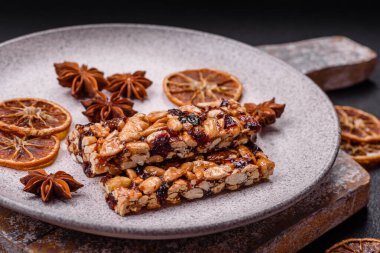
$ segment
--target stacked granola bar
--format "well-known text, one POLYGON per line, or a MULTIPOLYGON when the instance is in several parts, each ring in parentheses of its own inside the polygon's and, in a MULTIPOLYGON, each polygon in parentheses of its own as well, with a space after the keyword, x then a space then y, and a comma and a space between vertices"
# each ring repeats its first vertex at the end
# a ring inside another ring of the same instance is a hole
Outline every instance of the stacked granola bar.
POLYGON ((170 161, 156 166, 150 166, 140 167, 136 170, 132 169, 127 169, 123 175, 115 176, 106 176, 102 178, 101 183, 106 193, 106 199, 109 207, 121 216, 131 213, 139 212, 143 209, 158 209, 164 204, 179 204, 183 199, 188 200, 198 199, 211 194, 217 194, 225 190, 236 190, 241 187, 248 186, 260 181, 268 178, 273 173, 274 165, 261 150, 253 144, 248 146, 242 145, 235 148, 227 149, 210 153, 205 155, 201 155, 189 161, 183 160, 170 161))
POLYGON ((286 105, 276 104, 274 99, 257 105, 252 103, 243 106, 233 100, 194 106, 183 106, 177 109, 151 113, 146 115, 139 113, 129 118, 111 120, 103 122, 76 126, 74 131, 68 135, 68 148, 74 159, 83 165, 84 171, 88 177, 109 173, 102 181, 103 186, 106 191, 108 205, 121 215, 136 212, 145 207, 149 209, 159 208, 163 203, 176 204, 182 199, 191 199, 200 198, 209 193, 218 193, 224 189, 234 190, 269 177, 273 173, 274 164, 252 143, 261 127, 275 122, 276 118, 280 117, 286 105))
MULTIPOLYGON (((93 176, 106 173, 116 174, 123 170, 146 164, 158 163, 173 158, 187 158, 217 150, 229 147, 235 147, 242 144, 246 144, 250 139, 254 139, 257 133, 261 128, 259 121, 269 122, 261 119, 272 117, 267 108, 257 107, 256 111, 249 111, 233 99, 217 104, 208 104, 203 107, 183 106, 178 109, 172 109, 167 111, 155 112, 146 115, 139 113, 127 119, 116 119, 99 123, 83 125, 76 125, 75 130, 68 135, 68 150, 78 162, 83 164, 86 175, 93 176)), ((274 119, 281 116, 283 108, 275 112, 274 119)))

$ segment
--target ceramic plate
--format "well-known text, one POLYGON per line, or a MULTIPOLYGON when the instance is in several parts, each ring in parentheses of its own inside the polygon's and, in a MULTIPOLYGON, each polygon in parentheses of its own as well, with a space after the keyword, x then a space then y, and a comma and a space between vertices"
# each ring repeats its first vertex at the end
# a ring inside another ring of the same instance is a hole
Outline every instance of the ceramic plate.
POLYGON ((148 89, 149 97, 145 102, 135 102, 135 109, 143 113, 173 107, 162 91, 162 81, 165 75, 175 71, 194 68, 214 68, 229 72, 239 77, 244 85, 242 102, 259 102, 275 97, 278 102, 286 103, 286 109, 281 119, 273 126, 266 129, 259 137, 258 143, 276 164, 275 172, 269 181, 249 188, 138 215, 121 217, 112 212, 105 203, 103 194, 98 184, 99 178, 89 179, 83 174, 81 166, 71 159, 63 141, 58 158, 54 164, 47 168, 48 173, 63 170, 71 174, 85 185, 70 201, 54 201, 45 205, 35 196, 22 191, 23 186, 18 179, 27 173, 1 167, 0 184, 0 205, 47 222, 72 229, 96 234, 126 238, 159 239, 187 237, 213 233, 254 222, 277 213, 302 198, 321 181, 335 159, 339 141, 339 130, 337 118, 332 105, 325 94, 309 79, 284 63, 252 47, 236 41, 207 33, 175 28, 146 25, 108 24, 71 27, 46 31, 11 40, 0 45, 1 100, 19 97, 38 97, 55 101, 69 110, 73 117, 73 126, 77 123, 87 123, 81 104, 69 94, 70 90, 58 85, 52 63, 66 61, 74 61, 96 67, 108 74, 146 69, 148 77, 155 83, 148 89))

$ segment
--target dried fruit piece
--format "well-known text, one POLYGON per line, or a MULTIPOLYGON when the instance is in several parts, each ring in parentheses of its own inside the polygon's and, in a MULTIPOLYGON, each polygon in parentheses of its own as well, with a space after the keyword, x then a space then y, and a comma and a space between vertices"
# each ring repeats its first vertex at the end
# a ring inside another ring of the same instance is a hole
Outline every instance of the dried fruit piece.
POLYGON ((337 243, 325 251, 327 253, 369 253, 380 252, 380 241, 379 239, 369 238, 352 238, 350 239, 344 240, 338 243, 337 243))
POLYGON ((137 71, 133 73, 115 74, 107 78, 109 82, 109 86, 106 87, 107 90, 116 94, 121 97, 132 98, 130 99, 136 98, 143 101, 147 94, 146 90, 153 82, 145 77, 145 71, 137 71))
POLYGON ((342 138, 348 140, 353 140, 359 142, 380 141, 380 121, 373 115, 358 109, 348 106, 335 106, 337 112, 339 117, 342 133, 342 138))
POLYGON ((86 111, 82 113, 88 118, 90 122, 98 122, 115 118, 120 118, 133 116, 137 112, 133 108, 133 102, 126 98, 119 97, 113 95, 109 101, 107 97, 103 92, 98 92, 97 96, 93 98, 81 101, 82 105, 86 108, 86 111))
POLYGON ((0 165, 11 168, 23 170, 29 170, 38 167, 42 167, 50 165, 55 159, 58 153, 60 145, 59 139, 54 136, 30 137, 20 136, 12 133, 0 131, 0 165))
POLYGON ((63 138, 66 134, 71 123, 71 115, 66 109, 55 103, 44 99, 28 98, 18 98, 5 101, 0 104, 0 129, 2 130, 19 133, 23 135, 42 136, 56 134, 59 138, 63 138))
POLYGON ((77 190, 84 186, 77 181, 70 175, 63 171, 59 171, 53 174, 47 174, 43 169, 36 169, 38 170, 29 171, 27 176, 20 179, 20 182, 25 185, 23 190, 27 192, 33 193, 40 196, 43 202, 47 202, 54 197, 69 199, 72 197, 71 192, 77 190))
POLYGON ((358 142, 347 140, 342 139, 341 144, 341 149, 342 149, 350 155, 351 155, 353 159, 364 166, 367 165, 374 165, 380 162, 380 141, 374 142, 358 142))
POLYGON ((171 102, 179 106, 192 104, 197 105, 198 103, 211 102, 226 99, 233 99, 237 101, 240 99, 242 92, 242 85, 238 78, 228 73, 219 70, 207 69, 196 69, 192 70, 187 70, 173 73, 164 78, 163 84, 164 92, 171 102))
POLYGON ((77 98, 94 97, 98 91, 100 91, 108 85, 108 81, 104 77, 104 73, 95 68, 89 68, 85 65, 79 66, 78 63, 72 62, 55 63, 54 65, 55 69, 58 76, 57 80, 58 80, 60 85, 64 87, 71 87, 71 95, 77 98))

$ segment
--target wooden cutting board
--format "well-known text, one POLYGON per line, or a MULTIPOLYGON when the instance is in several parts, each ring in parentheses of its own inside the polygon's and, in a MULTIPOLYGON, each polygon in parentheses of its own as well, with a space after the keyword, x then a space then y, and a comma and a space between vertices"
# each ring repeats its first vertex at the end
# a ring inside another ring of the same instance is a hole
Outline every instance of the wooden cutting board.
POLYGON ((0 252, 29 252, 33 253, 54 252, 184 252, 213 252, 217 253, 228 252, 284 252, 288 253, 297 251, 366 206, 368 200, 370 176, 367 172, 341 150, 333 167, 320 187, 292 207, 262 221, 221 233, 200 237, 176 240, 156 241, 131 240, 102 237, 69 230, 44 223, 4 208, 0 208, 0 252))

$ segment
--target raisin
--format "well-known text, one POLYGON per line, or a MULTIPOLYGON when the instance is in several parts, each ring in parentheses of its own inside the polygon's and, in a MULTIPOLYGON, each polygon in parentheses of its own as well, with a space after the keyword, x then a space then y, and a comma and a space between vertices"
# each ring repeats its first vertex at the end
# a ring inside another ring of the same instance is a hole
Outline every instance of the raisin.
POLYGON ((229 104, 228 100, 224 99, 222 99, 222 101, 220 105, 222 107, 227 107, 229 104))
POLYGON ((224 127, 225 129, 236 126, 237 124, 233 119, 231 116, 227 115, 226 115, 224 119, 224 127))
POLYGON ((166 156, 172 149, 170 145, 170 135, 166 132, 165 132, 156 137, 152 144, 151 150, 150 153, 151 156, 156 155, 160 155, 164 157, 166 157, 166 156))
POLYGON ((141 176, 140 175, 144 174, 144 167, 139 165, 139 166, 136 167, 135 170, 137 174, 137 175, 141 176))
POLYGON ((240 120, 244 122, 244 128, 247 128, 252 130, 259 131, 261 128, 261 126, 258 121, 256 121, 253 117, 249 116, 242 115, 241 117, 240 115, 240 120))
POLYGON ((82 133, 82 136, 94 136, 94 133, 90 130, 89 129, 85 131, 82 133))
POLYGON ((197 128, 193 128, 188 131, 188 134, 194 138, 198 145, 203 145, 209 141, 208 137, 205 133, 204 131, 200 130, 197 128))
POLYGON ((100 182, 104 184, 111 178, 112 178, 112 175, 108 174, 104 176, 100 179, 100 182))
POLYGON ((237 159, 239 160, 234 160, 233 163, 235 167, 236 168, 241 169, 239 168, 243 168, 248 165, 248 161, 245 159, 237 159))
POLYGON ((168 113, 174 116, 179 116, 177 117, 185 116, 186 114, 186 113, 178 109, 170 109, 169 108, 168 113))
POLYGON ((252 130, 259 131, 261 128, 260 124, 256 121, 249 121, 245 123, 244 127, 247 128, 251 129, 252 130))
POLYGON ((86 162, 82 163, 82 165, 84 174, 88 177, 94 177, 94 175, 91 170, 91 165, 87 162, 86 162))
POLYGON ((162 184, 156 192, 157 199, 161 202, 162 202, 167 198, 168 194, 168 187, 164 184, 162 184))
POLYGON ((247 146, 251 151, 254 155, 258 152, 262 152, 262 149, 258 146, 255 144, 250 142, 250 143, 247 144, 247 146))
POLYGON ((198 116, 191 114, 193 115, 188 115, 186 118, 187 122, 188 122, 194 126, 196 126, 200 124, 200 118, 198 116))
POLYGON ((117 205, 117 201, 113 195, 111 194, 113 193, 109 193, 106 197, 106 201, 110 209, 114 210, 115 206, 117 205))
MULTIPOLYGON (((182 112, 182 115, 179 115, 179 119, 181 123, 189 123, 193 125, 194 126, 199 125, 201 121, 201 117, 198 116, 193 114, 190 114, 182 112)), ((200 115, 204 117, 206 115, 200 115)), ((178 110, 176 109, 171 109, 174 110, 178 110)))

